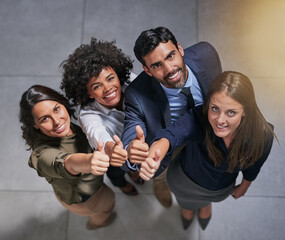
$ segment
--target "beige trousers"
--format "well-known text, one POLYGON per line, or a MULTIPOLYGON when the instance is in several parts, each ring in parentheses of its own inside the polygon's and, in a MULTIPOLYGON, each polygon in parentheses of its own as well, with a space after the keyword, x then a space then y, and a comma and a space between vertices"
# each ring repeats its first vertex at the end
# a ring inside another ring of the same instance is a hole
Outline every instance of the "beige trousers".
POLYGON ((69 205, 64 202, 57 197, 57 198, 62 205, 71 212, 78 215, 85 216, 89 216, 90 220, 89 219, 90 223, 99 226, 103 224, 109 217, 114 207, 115 203, 115 195, 113 191, 105 184, 103 183, 102 187, 86 201, 82 203, 69 205))

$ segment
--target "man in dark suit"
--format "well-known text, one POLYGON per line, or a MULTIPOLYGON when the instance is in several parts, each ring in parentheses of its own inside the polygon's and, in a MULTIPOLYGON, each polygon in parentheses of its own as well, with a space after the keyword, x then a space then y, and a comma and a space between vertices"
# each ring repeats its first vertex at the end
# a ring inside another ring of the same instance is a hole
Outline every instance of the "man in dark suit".
MULTIPOLYGON (((207 42, 201 42, 189 47, 184 50, 171 32, 167 28, 161 27, 156 28, 143 31, 136 41, 134 51, 137 58, 142 64, 144 70, 128 87, 125 92, 125 124, 122 139, 124 146, 128 146, 129 161, 127 163, 128 168, 133 170, 137 168, 145 156, 142 154, 141 159, 137 158, 139 150, 144 152, 155 136, 157 131, 164 128, 181 117, 189 107, 193 107, 202 104, 210 83, 216 76, 222 72, 221 63, 218 55, 215 49, 207 42), (186 87, 190 88, 187 95, 183 92, 186 87), (135 130, 137 125, 141 126, 143 132, 139 129, 135 130), (132 157, 136 154, 136 158, 132 157)), ((166 207, 170 207, 172 202, 170 193, 165 179, 166 167, 170 159, 163 160, 153 182, 155 195, 162 205, 166 207)))

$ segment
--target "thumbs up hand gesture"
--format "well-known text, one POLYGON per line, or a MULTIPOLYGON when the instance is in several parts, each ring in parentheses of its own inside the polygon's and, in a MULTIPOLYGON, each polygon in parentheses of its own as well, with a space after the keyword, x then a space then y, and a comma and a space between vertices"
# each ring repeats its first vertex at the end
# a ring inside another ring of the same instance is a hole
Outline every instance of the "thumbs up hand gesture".
POLYGON ((162 138, 158 140, 154 142, 153 142, 149 150, 149 154, 145 161, 141 164, 140 173, 141 174, 139 174, 141 178, 147 181, 154 176, 154 175, 158 169, 161 163, 161 162, 169 150, 170 144, 167 138, 162 138))
POLYGON ((146 158, 146 159, 141 165, 140 172, 139 176, 143 179, 147 181, 151 179, 152 178, 159 167, 161 162, 160 155, 160 150, 156 150, 155 152, 155 156, 153 158, 151 157, 146 158))
POLYGON ((109 161, 109 157, 106 153, 105 155, 103 144, 102 141, 98 141, 98 145, 97 150, 94 151, 92 156, 91 157, 90 161, 91 169, 91 173, 95 175, 102 175, 107 171, 110 164, 109 161))
POLYGON ((138 124, 136 127, 136 131, 137 135, 131 142, 128 146, 127 150, 128 154, 128 157, 131 163, 137 164, 141 164, 147 157, 149 153, 149 148, 147 143, 145 143, 145 138, 144 133, 142 129, 138 124))
POLYGON ((120 138, 116 135, 114 135, 113 140, 115 141, 115 145, 113 147, 111 157, 111 162, 110 160, 111 165, 116 167, 120 167, 124 164, 128 157, 128 153, 127 152, 124 148, 120 138))

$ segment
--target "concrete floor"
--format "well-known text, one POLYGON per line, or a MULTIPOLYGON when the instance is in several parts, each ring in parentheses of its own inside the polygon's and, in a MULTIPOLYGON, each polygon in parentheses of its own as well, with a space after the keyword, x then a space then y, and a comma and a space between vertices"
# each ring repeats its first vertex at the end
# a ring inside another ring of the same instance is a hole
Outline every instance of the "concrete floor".
POLYGON ((285 19, 284 14, 285 4, 284 0, 254 0, 250 1, 196 0, 147 0, 143 1, 125 0, 48 0, 0 0, 0 115, 1 151, 0 194, 0 240, 33 239, 49 240, 126 239, 146 239, 237 240, 245 239, 258 240, 278 240, 285 239, 285 188, 283 184, 285 180, 284 170, 285 116, 284 111, 285 69, 284 65, 285 51, 285 19), (142 30, 161 25, 170 28, 184 48, 199 41, 208 41, 215 46, 220 55, 224 70, 236 70, 248 75, 254 84, 258 105, 268 121, 274 124, 279 143, 275 140, 270 156, 256 179, 245 196, 237 200, 230 198, 220 203, 213 204, 213 216, 206 231, 201 230, 196 219, 187 232, 182 229, 179 213, 179 208, 176 201, 170 209, 163 208, 154 197, 151 182, 138 187, 140 194, 135 197, 129 197, 112 187, 108 179, 104 180, 116 191, 116 211, 118 215, 112 226, 88 232, 85 228, 86 218, 69 213, 58 203, 49 184, 37 176, 36 172, 28 167, 27 162, 30 153, 25 150, 18 121, 20 95, 33 84, 42 84, 58 89, 61 79, 60 63, 82 43, 90 42, 91 36, 106 40, 116 40, 118 46, 134 59, 134 71, 137 75, 142 70, 132 52, 135 40, 142 30))

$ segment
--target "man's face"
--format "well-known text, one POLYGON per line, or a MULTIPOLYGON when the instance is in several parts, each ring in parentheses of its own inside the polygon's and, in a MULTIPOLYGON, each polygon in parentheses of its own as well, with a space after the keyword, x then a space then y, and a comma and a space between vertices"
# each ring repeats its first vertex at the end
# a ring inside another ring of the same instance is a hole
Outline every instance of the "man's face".
POLYGON ((180 88, 184 86, 187 80, 188 72, 183 58, 184 52, 180 44, 178 42, 178 50, 176 47, 170 40, 166 43, 160 43, 154 50, 149 53, 143 58, 145 62, 146 66, 142 65, 145 71, 149 76, 152 76, 165 86, 165 87, 170 88, 180 88))

